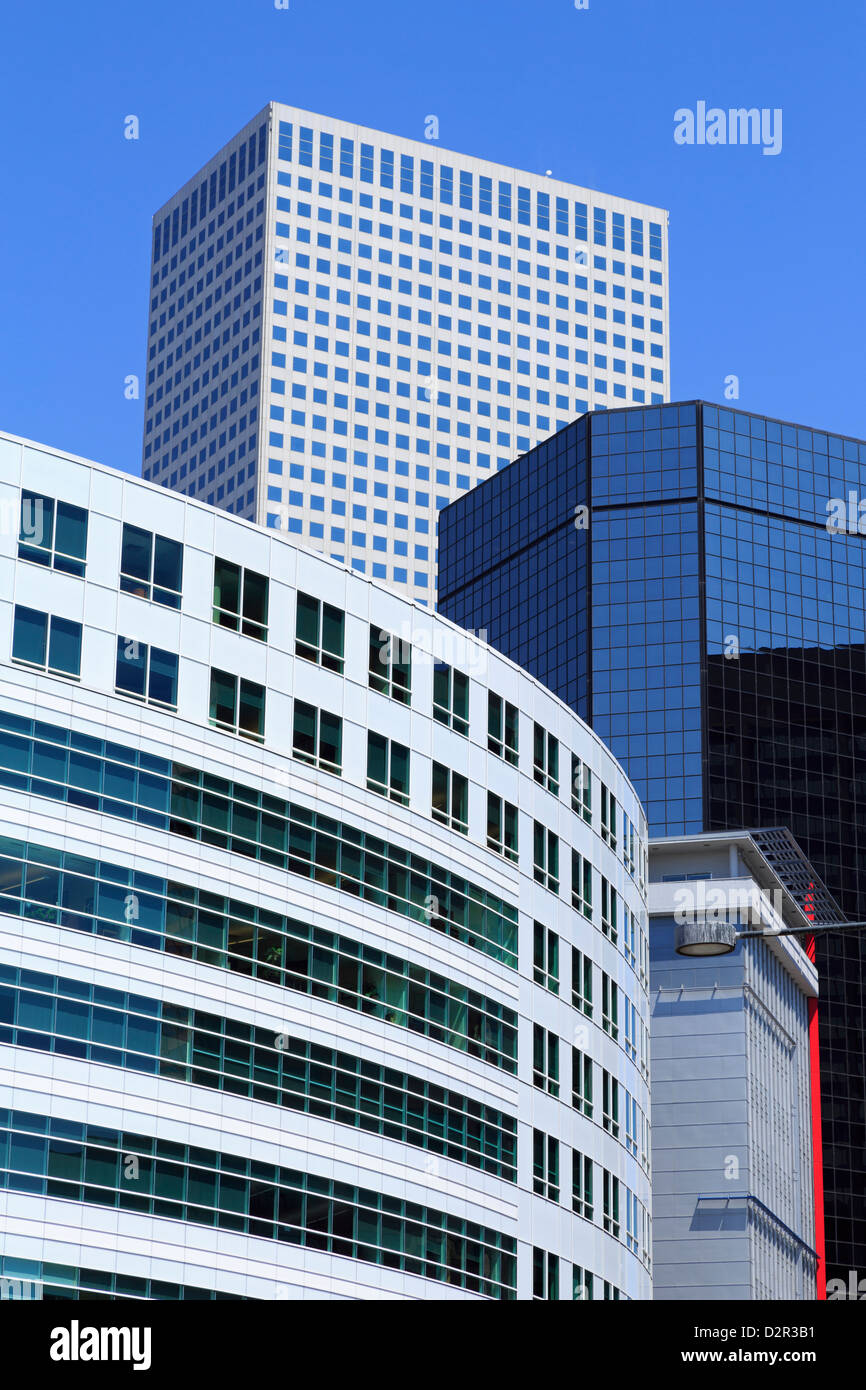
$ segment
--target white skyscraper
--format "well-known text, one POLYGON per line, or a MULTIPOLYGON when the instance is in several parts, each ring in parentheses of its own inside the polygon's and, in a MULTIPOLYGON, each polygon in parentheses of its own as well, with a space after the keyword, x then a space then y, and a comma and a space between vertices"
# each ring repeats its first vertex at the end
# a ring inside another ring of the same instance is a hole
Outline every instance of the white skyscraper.
POLYGON ((143 464, 143 477, 271 527, 425 603, 434 601, 436 511, 587 410, 618 404, 663 403, 669 399, 668 241, 666 211, 441 149, 434 141, 403 139, 272 102, 157 212, 154 223, 143 464))

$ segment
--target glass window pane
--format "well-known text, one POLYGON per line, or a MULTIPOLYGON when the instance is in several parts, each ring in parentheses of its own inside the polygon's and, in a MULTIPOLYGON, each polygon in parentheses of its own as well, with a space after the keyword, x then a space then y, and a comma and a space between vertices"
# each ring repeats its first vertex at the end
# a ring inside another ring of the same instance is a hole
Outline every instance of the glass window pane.
POLYGON ((180 606, 178 596, 182 587, 183 546, 177 542, 157 535, 155 539, 153 580, 155 588, 166 592, 153 595, 157 601, 168 603, 175 607, 180 606))
POLYGON ((12 657, 16 660, 44 667, 46 662, 47 615, 27 607, 15 606, 12 657))
POLYGON ((237 565, 216 557, 214 565, 214 621, 235 631, 239 628, 236 615, 240 612, 240 569, 237 565))
POLYGON ((210 718, 216 722, 234 727, 235 721, 237 682, 236 678, 224 672, 213 670, 211 676, 210 709, 210 718))
POLYGON ((80 673, 81 645, 82 629, 80 624, 57 617, 51 617, 48 662, 49 669, 78 677, 80 673))
POLYGON ((268 616, 268 579, 260 574, 247 570, 244 575, 243 608, 244 623, 243 631, 248 635, 260 638, 265 638, 268 616))
POLYGON ((147 659, 147 646, 132 639, 120 636, 117 640, 116 681, 116 688, 120 691, 142 698, 145 696, 145 679, 147 659))
MULTIPOLYGON (((64 568, 58 561, 59 556, 69 556, 84 561, 86 557, 87 529, 88 516, 86 511, 63 502, 57 502, 55 537, 55 564, 57 568, 64 568)), ((76 568, 71 571, 77 574, 80 569, 76 568)))
POLYGON ((153 647, 150 654, 149 698, 155 702, 174 707, 177 703, 177 688, 178 658, 175 654, 153 647))
POLYGON ((240 684, 240 694, 239 727, 240 731, 258 738, 263 738, 264 732, 265 690, 260 685, 241 679, 240 684))
POLYGON ((123 529, 121 564, 121 571, 123 575, 132 577, 142 581, 138 586, 123 586, 126 591, 145 597, 149 597, 149 588, 151 564, 152 536, 150 532, 125 523, 123 529))

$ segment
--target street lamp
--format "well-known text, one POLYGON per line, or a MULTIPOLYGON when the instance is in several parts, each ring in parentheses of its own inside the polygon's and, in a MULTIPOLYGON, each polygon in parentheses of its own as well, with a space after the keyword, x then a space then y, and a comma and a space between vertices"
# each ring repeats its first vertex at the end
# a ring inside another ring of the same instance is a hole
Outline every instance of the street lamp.
POLYGON ((676 930, 676 952, 681 955, 695 957, 720 956, 733 952, 738 941, 748 939, 766 939, 789 936, 806 935, 817 938, 829 933, 866 929, 866 922, 841 922, 777 930, 751 931, 738 931, 734 923, 704 919, 683 924, 678 924, 676 930))

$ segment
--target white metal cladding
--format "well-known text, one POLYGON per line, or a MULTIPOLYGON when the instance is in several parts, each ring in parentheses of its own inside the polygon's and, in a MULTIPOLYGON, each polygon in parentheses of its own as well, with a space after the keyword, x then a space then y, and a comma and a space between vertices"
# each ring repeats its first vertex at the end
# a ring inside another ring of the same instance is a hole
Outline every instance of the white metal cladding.
MULTIPOLYGON (((517 1241, 517 1297, 533 1296, 533 1250, 559 1258, 559 1298, 572 1298, 573 1268, 593 1274, 595 1296, 650 1297, 647 993, 645 949, 627 959, 623 928, 627 910, 645 937, 645 890, 616 851, 600 837, 600 787, 604 785, 636 828, 644 823, 632 785, 598 738, 550 692, 484 643, 403 597, 253 525, 86 461, 0 435, 0 710, 112 741, 290 801, 425 857, 519 910, 518 971, 419 920, 282 868, 150 826, 6 786, 0 798, 0 835, 134 869, 287 915, 423 967, 517 1013, 517 1075, 379 1017, 212 965, 27 918, 0 915, 0 963, 146 996, 346 1051, 492 1107, 517 1120, 517 1183, 392 1138, 222 1091, 28 1048, 0 1045, 0 1105, 257 1158, 408 1201, 487 1227, 517 1241), (89 511, 85 578, 17 559, 21 487, 89 511), (124 521, 184 544, 183 595, 179 612, 118 591, 121 537, 124 521), (10 660, 15 606, 54 614, 83 625, 80 682, 38 673, 10 660), (270 586, 268 642, 228 631, 212 623, 214 555, 267 575, 270 586), (166 712, 114 693, 117 634, 179 654, 177 713, 166 712), (266 689, 264 745, 208 727, 210 668, 255 680, 266 689), (294 655, 296 592, 321 598, 345 612, 345 673, 326 670, 294 655), (343 718, 343 775, 325 773, 292 758, 292 710, 296 698, 343 718), (407 708, 368 688, 370 625, 413 643, 412 694, 407 708), (409 805, 383 799, 366 787, 366 731, 396 739, 411 749, 409 805), (434 658, 469 675, 469 732, 466 738, 431 717, 434 658), (434 759, 468 778, 468 835, 449 829, 431 818, 431 766, 434 759), (488 689, 518 707, 520 719, 519 763, 516 768, 487 750, 488 689), (487 789, 519 807, 519 861, 513 864, 486 846, 487 789), (533 1129, 559 1141, 559 1202, 533 1192, 533 1129), (537 921, 559 936, 559 995, 533 980, 533 925, 537 921), (533 722, 560 740, 560 795, 539 786, 533 775, 533 722), (559 837, 561 889, 556 894, 534 880, 533 822, 559 837), (534 1026, 559 1038, 559 1096, 533 1086, 534 1026), (572 1149, 593 1160, 595 1176, 593 1221, 572 1214, 572 1149), (571 1105, 571 1054, 575 1045, 593 1060, 595 1083, 593 1119, 571 1105), (571 946, 593 961, 593 1017, 571 1006, 571 946), (571 849, 592 864, 594 921, 571 909, 571 849), (571 753, 593 772, 592 825, 570 809, 571 753), (617 890, 621 913, 617 945, 600 931, 600 874, 617 890), (618 1235, 603 1228, 602 1169, 619 1181, 618 1235), (602 1122, 602 1070, 619 1084, 618 1138, 602 1122), (618 1039, 602 1028, 602 971, 619 991, 618 1039), (622 1106, 626 1096, 640 1118, 630 1148, 622 1106)), ((475 1297, 472 1291, 367 1261, 173 1220, 4 1190, 0 1196, 6 1255, 114 1271, 254 1297, 475 1297)))

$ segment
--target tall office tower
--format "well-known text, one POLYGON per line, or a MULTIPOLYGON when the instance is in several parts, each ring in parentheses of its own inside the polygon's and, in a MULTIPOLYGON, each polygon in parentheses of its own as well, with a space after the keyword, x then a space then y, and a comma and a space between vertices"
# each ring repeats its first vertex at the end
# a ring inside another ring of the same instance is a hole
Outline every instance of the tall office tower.
POLYGON ((666 211, 448 151, 429 141, 402 139, 272 102, 155 214, 148 331, 143 477, 273 528, 429 605, 435 600, 436 511, 583 412, 604 405, 662 402, 670 398, 666 211))
MULTIPOLYGON (((773 868, 755 836, 727 833, 651 840, 649 862, 650 954, 654 1222, 653 1227, 654 1299, 812 1300, 824 1294, 819 1126, 814 1147, 815 1109, 819 1110, 820 1078, 812 1045, 818 977, 806 950, 812 922, 773 868), (706 912, 745 933, 767 932, 766 939, 746 938, 724 958, 676 954, 683 927, 701 930, 706 912), (794 930, 800 937, 773 934, 794 930)), ((796 857, 796 844, 788 837, 787 852, 796 857)))
MULTIPOLYGON (((866 443, 740 411, 694 402, 593 414, 577 421, 447 510, 440 517, 440 606, 449 618, 486 631, 489 642, 545 682, 596 730, 624 765, 646 806, 652 833, 659 835, 754 827, 788 827, 845 913, 866 921, 866 521, 866 443)), ((866 1264, 866 933, 831 936, 819 946, 828 1272, 843 1279, 866 1264)))
POLYGON ((558 698, 483 643, 397 593, 250 523, 88 462, 2 435, 0 442, 0 966, 0 1274, 56 1296, 275 1298, 650 1298, 646 822, 632 787, 599 739, 558 698))

